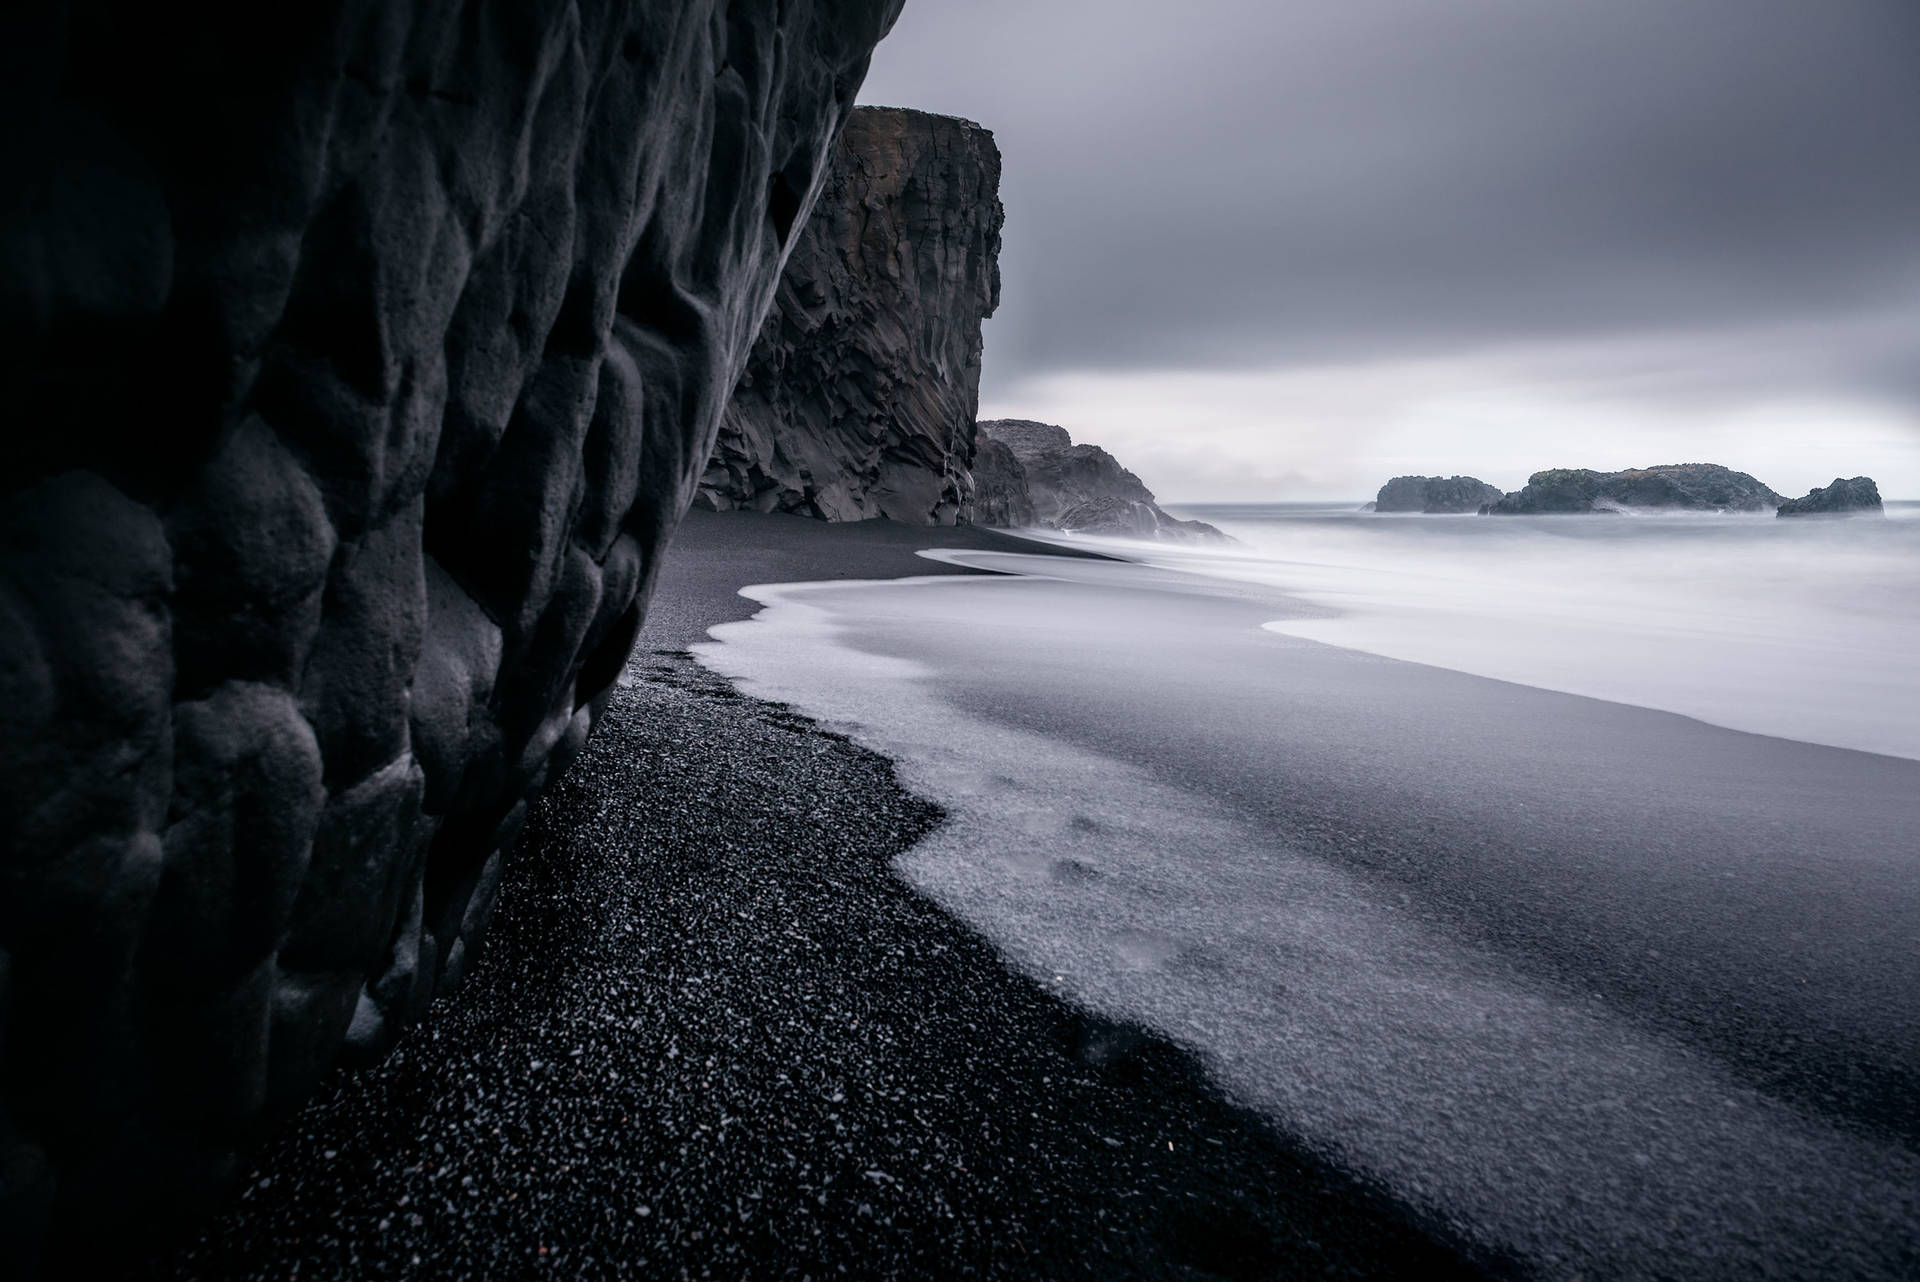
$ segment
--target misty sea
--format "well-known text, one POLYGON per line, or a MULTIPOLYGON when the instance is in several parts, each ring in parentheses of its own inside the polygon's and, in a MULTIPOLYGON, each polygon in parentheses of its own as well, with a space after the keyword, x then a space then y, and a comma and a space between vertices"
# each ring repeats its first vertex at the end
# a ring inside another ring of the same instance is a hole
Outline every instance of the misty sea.
POLYGON ((1071 542, 1115 560, 979 551, 922 553, 984 574, 751 586, 755 618, 714 628, 699 658, 752 695, 784 702, 892 758, 905 785, 944 807, 948 819, 895 865, 909 883, 990 939, 1011 963, 1063 996, 1191 1047, 1228 1094, 1463 1237, 1544 1276, 1911 1278, 1920 1262, 1920 736, 1920 511, 1814 522, 1742 517, 1398 517, 1328 505, 1182 507, 1239 539, 1233 546, 1071 542))
POLYGON ((1240 541, 1231 549, 1129 544, 1129 555, 1151 564, 1274 587, 1328 608, 1327 617, 1274 622, 1275 630, 1352 649, 1545 688, 1680 713, 1725 727, 1920 759, 1920 502, 1889 503, 1886 518, 1807 519, 1686 513, 1537 517, 1381 515, 1359 511, 1358 504, 1196 504, 1169 508, 1179 516, 1210 522, 1240 541))

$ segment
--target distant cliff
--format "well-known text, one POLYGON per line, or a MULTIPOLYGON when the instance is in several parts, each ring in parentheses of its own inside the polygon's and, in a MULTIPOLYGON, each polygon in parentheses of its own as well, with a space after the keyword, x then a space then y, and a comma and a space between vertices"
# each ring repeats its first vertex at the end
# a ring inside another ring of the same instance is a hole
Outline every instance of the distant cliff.
POLYGON ((1024 468, 1019 459, 1007 445, 984 433, 976 435, 973 469, 974 487, 973 521, 979 525, 1007 528, 1029 527, 1038 524, 1024 468))
POLYGON ((1554 469, 1533 473, 1525 487, 1483 507, 1481 511, 1495 515, 1584 513, 1621 508, 1657 508, 1725 512, 1763 512, 1777 507, 1784 499, 1753 476, 1713 464, 1681 464, 1603 473, 1585 469, 1554 469))
POLYGON ((995 510, 1023 508, 1031 515, 1027 522, 1008 520, 1004 524, 1032 524, 1070 531, 1134 538, 1195 539, 1227 539, 1220 531, 1202 522, 1178 520, 1163 511, 1145 485, 1102 447, 1074 443, 1065 428, 1027 420, 989 420, 978 423, 978 438, 985 448, 1004 447, 1018 467, 1018 476, 996 463, 993 490, 995 510))
POLYGON ((998 258, 1003 212, 997 194, 1002 162, 990 131, 964 120, 903 109, 862 107, 854 110, 811 220, 796 241, 775 299, 725 416, 695 501, 708 508, 795 512, 835 521, 883 517, 916 524, 950 524, 971 514, 973 437, 982 351, 981 323, 999 304, 998 258))
POLYGON ((1393 478, 1379 490, 1372 509, 1383 513, 1404 512, 1431 514, 1452 514, 1477 513, 1483 506, 1500 501, 1505 495, 1497 487, 1473 477, 1456 475, 1452 477, 1424 476, 1405 476, 1393 478))

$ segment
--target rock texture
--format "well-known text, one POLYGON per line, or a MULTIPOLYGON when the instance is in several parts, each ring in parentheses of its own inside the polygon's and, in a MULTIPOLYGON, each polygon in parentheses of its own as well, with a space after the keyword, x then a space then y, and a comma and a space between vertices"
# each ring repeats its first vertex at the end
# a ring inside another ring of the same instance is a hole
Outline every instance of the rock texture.
POLYGON ((469 964, 528 800, 578 752, 631 646, 661 549, 686 502, 867 64, 900 0, 528 0, 514 5, 368 0, 252 8, 29 1, 1 14, 0 392, 9 420, 0 451, 0 1272, 25 1276, 50 1231, 64 1268, 190 1220, 224 1189, 239 1149, 299 1103, 340 1054, 367 1060, 469 964))
POLYGON ((725 417, 696 501, 710 508, 792 512, 838 521, 883 517, 910 523, 950 525, 971 514, 973 437, 982 351, 981 323, 998 305, 1002 208, 997 194, 1002 162, 990 132, 968 121, 902 109, 861 107, 853 113, 812 220, 798 238, 770 312, 725 417))
POLYGON ((1876 483, 1872 478, 1862 476, 1849 479, 1837 478, 1828 486, 1813 489, 1805 497, 1781 502, 1775 515, 1782 517, 1812 515, 1849 515, 1868 512, 1884 515, 1884 505, 1876 483))
MULTIPOLYGON (((1144 484, 1105 450, 1089 444, 1075 445, 1065 428, 1028 420, 985 420, 976 425, 980 440, 1004 446, 1018 464, 1032 524, 1069 531, 1137 538, 1225 540, 1226 535, 1204 522, 1178 520, 1164 512, 1144 484)), ((996 507, 1018 507, 1018 493, 1007 488, 1005 499, 997 495, 1012 483, 1010 472, 995 471, 996 507)))
POLYGON ((1406 476, 1393 478, 1381 488, 1369 509, 1380 512, 1412 512, 1428 514, 1450 514, 1477 513, 1483 506, 1498 502, 1505 496, 1502 490, 1475 477, 1457 475, 1452 477, 1406 476))
POLYGON ((1782 503, 1782 497, 1750 475, 1712 464, 1677 464, 1607 473, 1581 469, 1553 469, 1532 474, 1526 487, 1480 509, 1487 514, 1555 514, 1599 512, 1623 508, 1661 508, 1723 512, 1764 512, 1782 503))
POLYGON ((973 523, 985 526, 1003 528, 1033 527, 1038 522, 1029 491, 1025 472, 1017 456, 1002 442, 982 433, 976 437, 973 467, 974 492, 973 523))

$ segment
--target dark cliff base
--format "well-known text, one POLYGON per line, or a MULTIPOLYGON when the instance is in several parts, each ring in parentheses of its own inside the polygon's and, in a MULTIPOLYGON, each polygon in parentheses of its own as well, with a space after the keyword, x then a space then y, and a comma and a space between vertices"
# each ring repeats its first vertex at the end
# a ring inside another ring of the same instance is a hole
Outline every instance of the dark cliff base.
POLYGON ((1012 545, 992 533, 723 514, 684 526, 641 647, 580 762, 536 808, 508 873, 494 930, 468 983, 408 1033, 381 1068, 336 1076, 258 1162, 241 1195, 194 1246, 152 1268, 158 1277, 734 1276, 957 1275, 1129 1277, 1444 1276, 1467 1271, 1387 1204, 1216 1097, 1187 1057, 1156 1040, 1084 1017, 1004 967, 990 949, 890 875, 889 859, 940 820, 937 811, 901 790, 887 762, 776 706, 742 698, 677 652, 709 623, 751 611, 732 589, 749 581, 942 572, 910 551, 937 544, 1012 545))
POLYGON ((915 555, 923 549, 948 548, 1107 559, 1099 553, 1044 543, 976 525, 945 527, 911 525, 885 520, 831 523, 799 515, 694 511, 687 513, 666 558, 636 653, 679 649, 706 640, 709 626, 751 617, 761 606, 737 593, 740 587, 758 583, 892 578, 917 575, 970 573, 957 567, 915 555))

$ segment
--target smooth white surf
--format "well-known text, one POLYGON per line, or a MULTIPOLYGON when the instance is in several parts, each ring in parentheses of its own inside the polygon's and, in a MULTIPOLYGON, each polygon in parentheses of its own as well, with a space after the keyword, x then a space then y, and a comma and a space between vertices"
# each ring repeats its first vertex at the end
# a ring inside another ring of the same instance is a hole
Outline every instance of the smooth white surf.
MULTIPOLYGON (((895 760, 904 784, 946 807, 951 819, 899 861, 909 882, 985 934, 1030 976, 1111 1017, 1141 1022, 1196 1050, 1228 1091, 1296 1136, 1494 1251, 1513 1254, 1544 1276, 1895 1277, 1915 1253, 1920 1164, 1903 1147, 1849 1134, 1742 1086, 1714 1061, 1623 1020, 1595 1001, 1542 986, 1501 958, 1462 944, 1379 886, 1290 848, 1221 803, 1126 762, 975 714, 944 696, 932 662, 876 654, 862 642, 884 633, 895 651, 920 636, 969 626, 1004 639, 1004 663, 1032 663, 1112 632, 1111 618, 1089 623, 1091 592, 1149 585, 1166 572, 1110 563, 1002 556, 994 566, 1063 580, 952 578, 748 588, 765 607, 752 621, 716 627, 700 659, 753 695, 788 703, 895 760)), ((1186 583, 1154 610, 1177 627, 1186 583)))
MULTIPOLYGON (((1185 506, 1177 513, 1209 521, 1241 541, 1236 548, 1119 542, 1114 549, 1144 563, 1276 588, 1327 608, 1324 617, 1275 620, 1275 631, 1389 657, 1555 690, 1675 712, 1731 728, 1920 760, 1920 504, 1893 504, 1886 519, 1806 520, 1691 514, 1562 517, 1382 516, 1340 506, 1302 505, 1185 506)), ((1055 536, 1084 547, 1099 541, 1055 536)))

